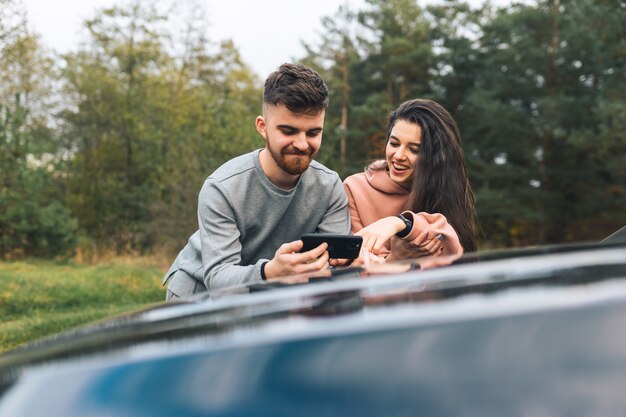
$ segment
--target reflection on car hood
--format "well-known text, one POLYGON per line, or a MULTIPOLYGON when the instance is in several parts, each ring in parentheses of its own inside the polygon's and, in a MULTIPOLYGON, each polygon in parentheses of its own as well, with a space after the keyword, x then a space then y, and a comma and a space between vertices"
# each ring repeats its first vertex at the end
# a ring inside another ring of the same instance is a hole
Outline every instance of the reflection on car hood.
MULTIPOLYGON (((416 269, 415 265, 424 261, 419 259, 385 265, 344 269, 329 277, 312 278, 306 283, 265 282, 230 288, 197 297, 189 301, 163 304, 80 328, 32 343, 4 355, 0 355, 0 366, 87 354, 92 351, 112 350, 127 345, 150 341, 181 339, 203 335, 214 337, 232 332, 237 329, 242 333, 252 333, 257 340, 261 334, 254 328, 279 318, 283 321, 297 317, 332 316, 359 313, 364 316, 370 310, 407 304, 423 307, 429 303, 441 304, 468 294, 487 296, 520 288, 541 288, 536 294, 526 300, 518 290, 523 309, 554 308, 563 302, 577 298, 554 299, 546 290, 552 287, 562 288, 626 277, 626 245, 616 245, 576 245, 547 247, 468 254, 445 268, 425 270, 416 269), (546 307, 539 302, 543 299, 546 303, 546 307)), ((463 319, 486 313, 482 307, 461 310, 456 301, 455 308, 463 319)), ((501 305, 492 314, 507 314, 508 307, 501 305)))

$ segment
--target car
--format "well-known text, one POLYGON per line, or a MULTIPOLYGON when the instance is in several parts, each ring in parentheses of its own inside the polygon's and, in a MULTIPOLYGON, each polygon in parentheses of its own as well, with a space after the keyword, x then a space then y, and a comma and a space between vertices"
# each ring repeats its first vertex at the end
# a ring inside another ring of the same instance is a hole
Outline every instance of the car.
POLYGON ((0 417, 52 416, 74 417, 145 416, 360 416, 453 415, 476 416, 612 416, 626 413, 626 243, 621 237, 599 243, 547 246, 476 253, 449 259, 422 258, 386 264, 336 269, 328 276, 300 277, 229 288, 176 303, 165 303, 49 337, 0 355, 0 417))

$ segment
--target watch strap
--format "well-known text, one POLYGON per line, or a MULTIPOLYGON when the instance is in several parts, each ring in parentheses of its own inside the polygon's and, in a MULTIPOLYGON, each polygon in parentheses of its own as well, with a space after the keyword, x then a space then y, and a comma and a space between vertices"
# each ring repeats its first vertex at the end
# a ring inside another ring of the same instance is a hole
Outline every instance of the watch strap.
POLYGON ((401 238, 403 238, 407 236, 411 231, 413 226, 413 222, 401 214, 400 214, 396 216, 405 223, 405 228, 401 231, 397 233, 396 232, 396 237, 401 238))

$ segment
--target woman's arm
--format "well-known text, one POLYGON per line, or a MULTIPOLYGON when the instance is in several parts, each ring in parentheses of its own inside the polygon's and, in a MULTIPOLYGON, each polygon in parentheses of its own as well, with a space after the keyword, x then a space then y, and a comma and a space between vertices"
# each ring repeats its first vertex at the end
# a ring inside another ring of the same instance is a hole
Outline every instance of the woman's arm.
POLYGON ((387 241, 398 233, 403 231, 406 227, 405 223, 399 217, 393 216, 385 217, 361 229, 354 234, 362 237, 363 239, 362 247, 377 255, 386 255, 388 251, 384 246, 387 241))

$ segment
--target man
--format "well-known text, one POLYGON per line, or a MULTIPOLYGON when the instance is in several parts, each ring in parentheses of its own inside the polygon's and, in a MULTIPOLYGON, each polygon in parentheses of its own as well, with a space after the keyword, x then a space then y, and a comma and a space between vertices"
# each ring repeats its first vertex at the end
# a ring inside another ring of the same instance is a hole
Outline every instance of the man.
POLYGON ((265 148, 237 157, 225 163, 207 178, 199 194, 198 213, 199 230, 193 234, 165 276, 163 284, 169 280, 166 300, 189 297, 197 293, 233 285, 272 279, 294 274, 316 273, 327 269, 329 260, 326 243, 306 252, 299 253, 303 242, 298 238, 305 233, 332 233, 349 234, 350 228, 347 201, 340 179, 337 174, 312 159, 320 148, 325 112, 329 102, 327 86, 316 72, 300 64, 284 64, 270 75, 265 82, 262 116, 256 117, 256 128, 265 141, 265 148))

